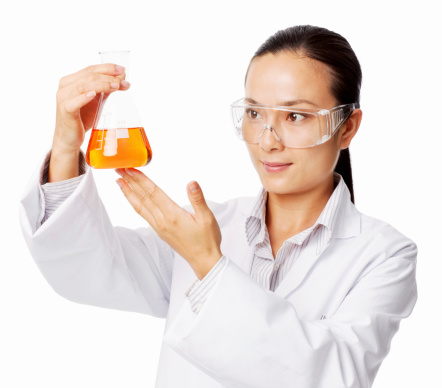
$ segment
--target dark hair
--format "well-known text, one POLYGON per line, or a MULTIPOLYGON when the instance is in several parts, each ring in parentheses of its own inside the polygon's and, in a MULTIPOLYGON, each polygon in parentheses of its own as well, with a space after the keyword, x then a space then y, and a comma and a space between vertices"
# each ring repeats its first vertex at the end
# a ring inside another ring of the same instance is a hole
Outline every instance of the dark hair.
MULTIPOLYGON (((300 25, 281 30, 277 32, 266 40, 258 49, 250 62, 252 62, 254 58, 263 56, 270 53, 275 54, 282 51, 295 52, 316 60, 321 62, 328 66, 332 79, 331 88, 331 92, 339 104, 360 103, 360 91, 362 80, 362 71, 358 60, 348 41, 340 35, 327 29, 308 25, 300 25)), ((335 167, 335 172, 339 173, 343 178, 350 192, 352 201, 354 204, 354 196, 350 154, 348 149, 341 150, 338 162, 335 167)))

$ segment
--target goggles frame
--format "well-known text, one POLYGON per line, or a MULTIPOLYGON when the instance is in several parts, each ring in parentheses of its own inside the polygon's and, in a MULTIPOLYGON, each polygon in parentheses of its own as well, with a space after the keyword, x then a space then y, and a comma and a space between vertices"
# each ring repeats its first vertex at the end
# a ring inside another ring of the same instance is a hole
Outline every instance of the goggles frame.
POLYGON ((286 106, 271 105, 246 103, 244 97, 230 104, 231 109, 231 113, 236 135, 242 140, 251 144, 259 144, 262 135, 266 129, 269 129, 280 143, 290 148, 310 148, 324 143, 330 139, 352 114, 354 110, 361 108, 359 103, 344 104, 328 109, 319 109, 297 108, 286 106), (314 144, 307 146, 297 147, 287 146, 279 137, 279 136, 273 127, 266 123, 263 124, 262 132, 259 136, 259 140, 255 142, 246 141, 243 137, 242 130, 242 125, 243 118, 236 117, 234 110, 238 108, 243 108, 245 113, 247 108, 267 109, 304 114, 313 115, 317 117, 325 117, 326 125, 326 135, 324 135, 314 144))

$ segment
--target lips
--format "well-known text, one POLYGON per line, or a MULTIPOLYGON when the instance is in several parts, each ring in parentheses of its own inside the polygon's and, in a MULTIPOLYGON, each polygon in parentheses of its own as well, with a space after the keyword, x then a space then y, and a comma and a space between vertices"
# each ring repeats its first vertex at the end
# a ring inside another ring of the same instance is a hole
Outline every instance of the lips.
POLYGON ((267 172, 272 173, 276 173, 281 172, 287 169, 292 163, 271 162, 263 161, 262 161, 264 168, 267 172))
POLYGON ((291 164, 293 163, 283 163, 273 162, 275 163, 270 162, 262 161, 263 164, 268 166, 273 167, 286 166, 291 164))

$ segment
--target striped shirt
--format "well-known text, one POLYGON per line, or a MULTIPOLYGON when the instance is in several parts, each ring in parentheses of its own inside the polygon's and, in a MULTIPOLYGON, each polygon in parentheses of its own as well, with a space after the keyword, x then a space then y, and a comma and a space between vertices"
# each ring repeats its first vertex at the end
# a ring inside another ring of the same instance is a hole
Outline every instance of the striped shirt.
MULTIPOLYGON (((255 201, 252 210, 245 223, 245 232, 248 244, 255 246, 250 276, 265 288, 271 291, 275 290, 289 271, 294 263, 315 235, 318 234, 316 250, 318 255, 323 251, 330 239, 335 222, 338 206, 345 184, 340 175, 334 174, 335 189, 316 222, 313 226, 287 239, 274 257, 272 251, 267 227, 265 222, 267 195, 266 189, 262 188, 255 201)), ((192 309, 196 314, 200 311, 208 297, 211 290, 221 275, 227 259, 223 256, 207 275, 201 281, 197 279, 186 292, 186 296, 189 300, 192 309)))
POLYGON ((79 160, 79 176, 68 180, 57 182, 52 182, 48 183, 49 165, 51 155, 50 151, 46 157, 40 173, 40 205, 39 220, 42 225, 76 189, 81 181, 86 170, 86 164, 84 154, 80 151, 79 160))
MULTIPOLYGON (((245 232, 248 244, 255 246, 250 276, 265 288, 271 291, 275 290, 289 271, 294 263, 316 234, 318 235, 316 250, 318 256, 326 246, 331 236, 334 225, 338 206, 345 184, 340 175, 334 174, 335 189, 316 222, 313 226, 287 239, 274 257, 265 220, 267 196, 267 192, 263 187, 260 191, 253 204, 252 209, 245 223, 245 232)), ((80 153, 80 176, 61 182, 47 183, 49 161, 51 156, 49 152, 41 172, 40 187, 41 199, 40 216, 41 224, 45 222, 78 186, 82 179, 85 171, 85 164, 84 155, 80 153)), ((224 255, 202 280, 196 279, 185 293, 191 305, 192 310, 196 313, 200 311, 208 297, 212 288, 220 277, 225 266, 227 259, 224 255)))

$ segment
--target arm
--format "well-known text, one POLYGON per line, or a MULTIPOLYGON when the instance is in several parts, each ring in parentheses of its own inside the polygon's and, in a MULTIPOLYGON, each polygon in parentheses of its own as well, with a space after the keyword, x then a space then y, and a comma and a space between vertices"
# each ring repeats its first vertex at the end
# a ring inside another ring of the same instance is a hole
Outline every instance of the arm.
POLYGON ((300 320, 294 305, 277 295, 262 288, 229 259, 217 284, 213 288, 204 306, 197 315, 193 312, 189 303, 185 304, 165 335, 164 341, 186 359, 227 387, 243 387, 266 388, 272 386, 280 388, 301 387, 305 388, 370 387, 382 361, 388 353, 391 340, 398 329, 400 320, 410 314, 416 300, 415 268, 416 248, 414 244, 402 241, 402 246, 364 274, 356 283, 333 315, 323 320, 300 320))
MULTIPOLYGON (((180 355, 224 386, 259 388, 275 387, 330 388, 336 387, 369 388, 381 363, 387 354, 391 340, 398 328, 400 320, 410 314, 416 300, 415 268, 416 246, 388 225, 368 222, 361 227, 366 231, 357 237, 337 238, 333 246, 328 247, 329 255, 308 274, 305 282, 320 287, 328 283, 330 297, 345 278, 348 290, 333 300, 334 310, 326 320, 303 320, 296 311, 296 305, 274 293, 264 289, 231 261, 219 265, 221 269, 201 309, 190 300, 184 304, 165 334, 164 341, 180 355), (346 272, 352 270, 352 275, 346 279, 346 272), (353 269, 356 262, 358 270, 353 269)), ((205 276, 209 276, 219 260, 219 227, 206 203, 200 189, 192 193, 188 185, 188 196, 195 213, 189 213, 180 208, 146 176, 137 170, 132 169, 126 172, 120 171, 123 178, 120 182, 123 192, 136 211, 147 220, 162 238, 189 263, 203 286, 205 276), (215 252, 216 262, 212 261, 211 252, 215 252)))
MULTIPOLYGON (((62 203, 46 221, 41 225, 44 214, 44 194, 41 190, 39 176, 35 174, 21 202, 21 226, 30 251, 40 270, 56 292, 73 301, 118 309, 141 312, 164 317, 168 307, 173 258, 173 251, 151 230, 142 229, 135 231, 113 227, 100 200, 90 171, 88 171, 72 194, 62 203)), ((62 78, 57 92, 56 123, 53 139, 51 157, 45 167, 48 183, 62 182, 76 177, 82 173, 79 158, 86 131, 92 127, 99 101, 100 93, 110 93, 127 90, 130 85, 125 80, 124 68, 111 64, 91 66, 62 78)))
POLYGON ((98 195, 92 175, 89 170, 77 188, 44 224, 40 226, 38 210, 40 201, 39 186, 39 175, 35 175, 21 203, 21 223, 24 236, 33 257, 41 272, 57 293, 75 302, 110 308, 139 312, 161 317, 165 317, 168 307, 173 260, 173 253, 169 246, 159 239, 155 232, 150 229, 131 230, 123 228, 114 228, 111 223, 98 195))
POLYGON ((65 180, 54 182, 49 182, 49 169, 52 153, 52 149, 46 156, 45 160, 41 169, 40 178, 40 195, 41 199, 40 204, 40 216, 37 225, 43 224, 76 189, 81 181, 86 170, 86 164, 83 152, 80 152, 78 164, 79 168, 77 172, 78 176, 65 180))

